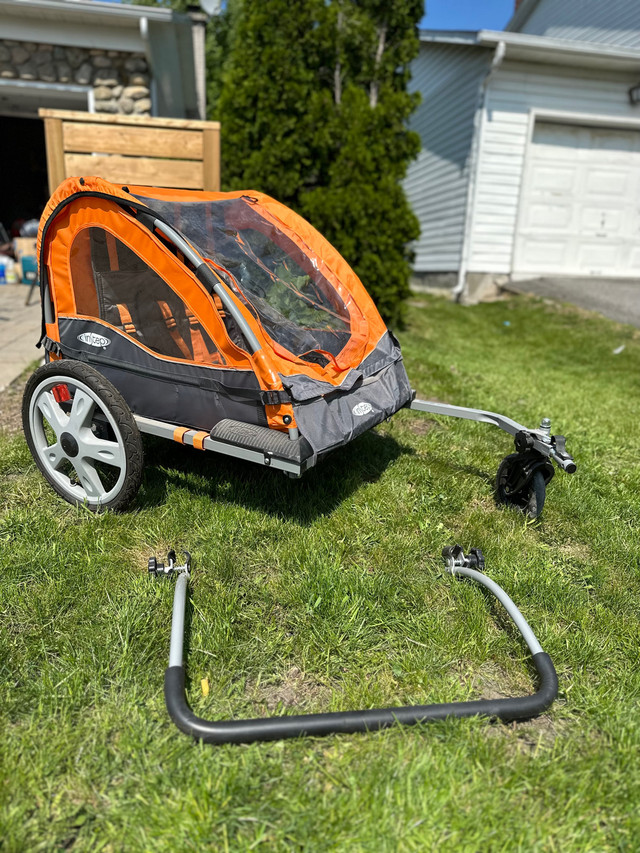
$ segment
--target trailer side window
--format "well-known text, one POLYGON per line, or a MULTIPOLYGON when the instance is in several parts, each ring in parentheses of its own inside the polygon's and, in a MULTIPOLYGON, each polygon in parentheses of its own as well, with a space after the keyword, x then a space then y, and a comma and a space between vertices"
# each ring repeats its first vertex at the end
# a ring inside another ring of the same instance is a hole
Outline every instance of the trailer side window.
POLYGON ((224 363, 220 353, 197 319, 167 283, 134 252, 112 234, 99 227, 91 227, 78 233, 71 248, 71 271, 78 313, 99 318, 118 328, 156 353, 173 358, 205 363, 224 363))

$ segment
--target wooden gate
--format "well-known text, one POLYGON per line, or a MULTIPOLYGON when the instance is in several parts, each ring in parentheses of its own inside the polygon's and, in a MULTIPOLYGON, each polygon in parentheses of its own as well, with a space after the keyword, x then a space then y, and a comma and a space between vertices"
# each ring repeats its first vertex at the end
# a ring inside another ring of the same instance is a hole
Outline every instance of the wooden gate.
POLYGON ((39 116, 44 119, 49 190, 52 194, 61 181, 70 176, 94 175, 119 184, 220 191, 220 126, 219 122, 113 115, 46 109, 39 109, 39 116))

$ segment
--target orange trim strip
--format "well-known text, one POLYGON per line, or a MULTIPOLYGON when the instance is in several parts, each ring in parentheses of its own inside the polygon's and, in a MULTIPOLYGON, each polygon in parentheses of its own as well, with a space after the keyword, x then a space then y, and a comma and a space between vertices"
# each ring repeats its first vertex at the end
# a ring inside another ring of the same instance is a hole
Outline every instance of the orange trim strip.
POLYGON ((216 360, 209 352, 204 340, 199 322, 192 312, 185 306, 185 311, 189 321, 191 333, 191 342, 193 350, 193 357, 196 362, 204 362, 216 360))
POLYGON ((190 431, 189 428, 181 427, 176 427, 173 434, 173 440, 180 443, 184 443, 183 439, 185 434, 190 431))
POLYGON ((209 433, 204 431, 200 431, 195 433, 193 437, 193 447, 200 450, 204 450, 204 440, 209 437, 209 433))

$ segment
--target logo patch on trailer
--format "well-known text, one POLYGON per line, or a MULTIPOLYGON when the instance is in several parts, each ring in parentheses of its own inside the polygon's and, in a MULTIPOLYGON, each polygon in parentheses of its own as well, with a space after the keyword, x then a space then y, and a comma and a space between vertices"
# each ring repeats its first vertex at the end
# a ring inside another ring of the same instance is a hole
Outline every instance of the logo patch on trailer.
POLYGON ((77 339, 84 343, 97 348, 105 348, 110 345, 111 341, 109 338, 92 332, 86 332, 77 336, 77 339))
POLYGON ((360 402, 353 407, 352 411, 353 415, 358 416, 363 416, 368 414, 373 411, 373 407, 367 402, 360 402))

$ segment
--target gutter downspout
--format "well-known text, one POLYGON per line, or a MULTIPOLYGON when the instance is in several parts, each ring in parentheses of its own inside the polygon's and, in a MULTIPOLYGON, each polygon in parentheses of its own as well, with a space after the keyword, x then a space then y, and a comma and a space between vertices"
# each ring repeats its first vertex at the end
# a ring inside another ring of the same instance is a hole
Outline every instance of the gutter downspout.
POLYGON ((157 91, 157 84, 151 59, 151 51, 149 33, 149 22, 147 16, 142 16, 139 22, 139 31, 144 44, 144 52, 150 74, 150 83, 149 88, 150 92, 151 106, 150 114, 154 117, 158 115, 157 102, 158 104, 157 91))
POLYGON ((452 292, 452 301, 460 302, 466 288, 466 279, 469 260, 471 234, 475 209, 477 171, 479 156, 481 132, 483 127, 488 84, 491 76, 501 65, 506 52, 506 46, 504 41, 500 41, 496 47, 490 67, 482 81, 479 89, 478 100, 474 120, 473 140, 469 165, 469 180, 461 262, 458 277, 458 281, 452 292))
POLYGON ((204 13, 188 10, 188 14, 191 21, 195 80, 199 119, 206 120, 206 31, 207 17, 204 13))

